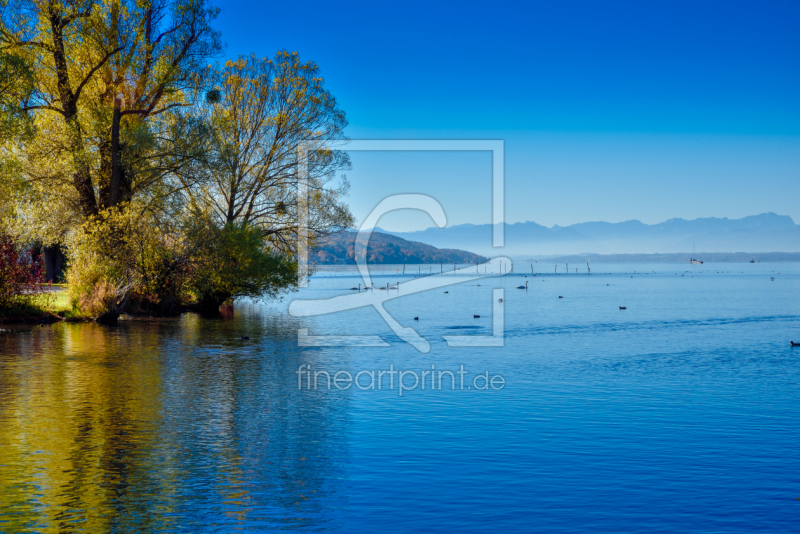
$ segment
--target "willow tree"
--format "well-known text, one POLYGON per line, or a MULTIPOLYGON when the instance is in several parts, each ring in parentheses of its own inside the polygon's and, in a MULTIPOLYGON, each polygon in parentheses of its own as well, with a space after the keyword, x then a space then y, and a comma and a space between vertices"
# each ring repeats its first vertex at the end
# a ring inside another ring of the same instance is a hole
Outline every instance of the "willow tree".
POLYGON ((155 162, 171 152, 160 148, 158 132, 167 129, 168 112, 190 104, 208 58, 220 50, 219 35, 209 25, 218 12, 204 0, 9 0, 2 9, 0 21, 0 49, 23 58, 33 68, 32 92, 23 109, 32 114, 36 128, 35 138, 26 148, 26 170, 30 181, 41 183, 44 191, 59 191, 84 218, 94 218, 111 208, 127 205, 137 194, 146 192, 158 184, 166 175, 155 162))
POLYGON ((349 189, 346 179, 334 182, 337 171, 349 168, 349 156, 335 147, 347 139, 343 132, 347 122, 333 95, 326 89, 317 64, 310 62, 303 63, 296 52, 279 51, 272 60, 249 57, 241 57, 211 71, 212 88, 208 92, 204 110, 211 135, 203 187, 186 189, 195 207, 214 216, 221 224, 245 224, 257 227, 274 249, 288 255, 296 253, 300 203, 304 194, 298 174, 298 154, 305 148, 308 157, 307 226, 311 239, 319 239, 352 226, 354 219, 343 199, 349 189))
POLYGON ((84 270, 82 284, 96 301, 100 290, 107 318, 114 321, 125 304, 136 281, 135 257, 131 256, 129 228, 118 221, 136 220, 128 215, 157 203, 169 205, 170 177, 188 161, 186 140, 193 136, 183 135, 190 125, 179 111, 192 105, 209 58, 220 50, 219 34, 210 26, 218 11, 203 0, 4 0, 0 6, 0 52, 19 56, 32 71, 32 91, 21 109, 32 117, 35 133, 18 150, 22 160, 24 191, 16 213, 19 226, 30 232, 26 237, 43 241, 59 241, 67 230, 82 226, 84 232, 70 232, 74 254, 79 246, 103 246, 82 256, 97 264, 84 270))

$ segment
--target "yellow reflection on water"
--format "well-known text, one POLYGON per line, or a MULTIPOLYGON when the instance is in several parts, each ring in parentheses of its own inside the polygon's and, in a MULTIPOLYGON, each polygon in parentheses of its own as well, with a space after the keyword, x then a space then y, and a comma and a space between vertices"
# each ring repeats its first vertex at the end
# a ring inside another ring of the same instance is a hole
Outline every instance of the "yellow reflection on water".
POLYGON ((149 453, 154 447, 153 423, 160 408, 160 374, 157 359, 142 357, 158 345, 153 333, 123 338, 118 330, 85 323, 67 328, 45 327, 14 337, 6 336, 3 348, 5 371, 2 375, 8 380, 3 384, 0 435, 0 477, 4 507, 15 511, 3 528, 7 531, 37 530, 43 532, 59 532, 76 529, 99 532, 112 530, 117 507, 132 486, 144 486, 151 492, 167 491, 169 486, 147 475, 159 471, 141 463, 159 461, 149 453), (52 358, 51 354, 64 354, 65 358, 52 358), (139 357, 119 357, 126 352, 139 357))
POLYGON ((253 521, 280 525, 309 524, 310 516, 319 511, 321 492, 340 445, 341 402, 327 394, 315 398, 296 389, 297 354, 295 337, 285 335, 283 325, 271 326, 256 318, 265 340, 264 348, 240 342, 242 323, 206 321, 190 315, 175 320, 131 321, 112 327, 93 324, 59 324, 14 332, 0 331, 0 532, 157 532, 214 522, 231 530, 246 530, 253 521))

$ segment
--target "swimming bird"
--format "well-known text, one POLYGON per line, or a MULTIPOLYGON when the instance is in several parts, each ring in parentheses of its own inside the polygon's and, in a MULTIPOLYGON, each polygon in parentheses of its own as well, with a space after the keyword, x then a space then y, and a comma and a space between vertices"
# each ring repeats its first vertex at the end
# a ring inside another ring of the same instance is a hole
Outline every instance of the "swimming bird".
POLYGON ((415 316, 413 320, 418 321, 419 319, 418 315, 416 318, 415 316))
POLYGON ((627 308, 623 306, 619 306, 619 309, 622 310, 626 310, 627 308))
POLYGON ((474 318, 480 318, 480 315, 473 315, 474 318))
POLYGON ((562 296, 557 297, 560 299, 561 299, 565 298, 562 296))
POLYGON ((359 284, 358 287, 353 287, 349 289, 351 290, 355 290, 360 291, 361 289, 361 284, 359 284))
POLYGON ((515 288, 520 289, 528 289, 528 281, 526 281, 524 286, 518 286, 515 288))
POLYGON ((241 336, 241 340, 248 340, 251 339, 247 336, 241 336))
POLYGON ((450 292, 448 291, 443 292, 446 294, 447 294, 450 292))
POLYGON ((504 301, 501 297, 499 300, 498 298, 498 302, 502 303, 504 301))
POLYGON ((800 346, 800 343, 795 343, 797 342, 790 341, 790 345, 791 347, 795 347, 800 346))

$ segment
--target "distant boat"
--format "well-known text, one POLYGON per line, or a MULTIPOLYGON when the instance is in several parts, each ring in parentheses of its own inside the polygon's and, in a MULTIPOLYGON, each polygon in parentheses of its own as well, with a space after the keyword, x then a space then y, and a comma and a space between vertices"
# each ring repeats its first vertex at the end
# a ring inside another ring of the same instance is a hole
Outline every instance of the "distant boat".
POLYGON ((693 238, 693 255, 690 259, 690 264, 703 264, 703 261, 695 259, 696 253, 696 248, 695 243, 693 238))
POLYGON ((748 262, 752 263, 755 263, 755 260, 752 259, 748 262))

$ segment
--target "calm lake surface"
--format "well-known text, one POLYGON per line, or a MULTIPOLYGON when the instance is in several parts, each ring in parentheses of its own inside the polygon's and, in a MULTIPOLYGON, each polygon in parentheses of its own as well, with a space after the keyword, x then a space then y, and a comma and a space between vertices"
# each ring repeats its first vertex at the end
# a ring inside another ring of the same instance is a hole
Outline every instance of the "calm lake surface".
POLYGON ((190 314, 174 319, 124 321, 113 327, 90 324, 64 324, 0 331, 0 532, 268 532, 286 530, 329 532, 495 532, 690 533, 798 532, 800 524, 800 348, 790 348, 789 340, 800 341, 800 267, 796 264, 721 264, 696 265, 594 265, 591 273, 552 274, 552 267, 536 266, 538 275, 511 274, 403 296, 403 282, 413 278, 389 267, 373 269, 375 286, 401 281, 400 297, 386 302, 388 313, 431 343, 427 354, 398 339, 372 307, 313 317, 293 317, 286 312, 291 299, 323 299, 350 294, 360 279, 352 270, 319 272, 307 287, 277 303, 241 302, 232 319, 206 319, 190 314), (297 370, 357 373, 386 370, 457 372, 463 364, 466 387, 452 390, 447 374, 442 388, 384 389, 327 389, 324 378, 311 390, 297 370), (505 347, 449 348, 442 335, 492 335, 493 288, 504 287, 505 347), (298 328, 311 335, 381 335, 389 347, 298 347, 298 328), (477 374, 504 379, 504 387, 482 389, 477 374), (529 290, 513 289, 528 280, 529 290))

